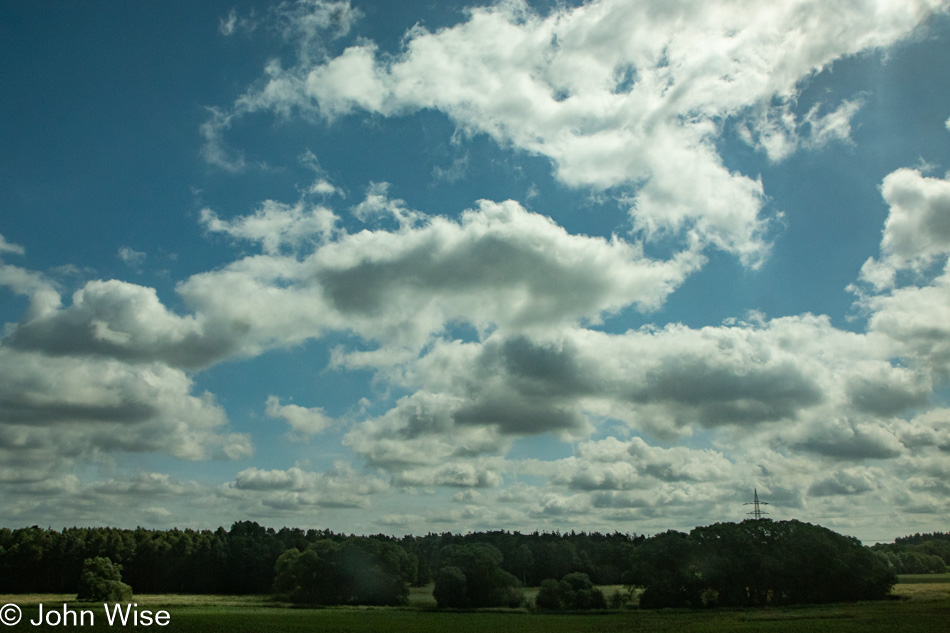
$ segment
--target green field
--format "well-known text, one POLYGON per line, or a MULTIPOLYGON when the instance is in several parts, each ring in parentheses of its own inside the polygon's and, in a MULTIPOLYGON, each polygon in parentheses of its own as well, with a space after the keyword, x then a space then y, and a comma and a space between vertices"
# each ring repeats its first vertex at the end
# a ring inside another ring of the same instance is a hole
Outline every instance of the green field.
POLYGON ((901 584, 943 584, 950 583, 950 573, 946 574, 903 574, 898 576, 898 582, 901 584))
POLYGON ((23 621, 6 629, 12 631, 123 631, 163 631, 241 633, 267 632, 372 633, 548 633, 555 630, 582 633, 608 633, 628 631, 684 633, 749 631, 801 633, 843 632, 880 633, 904 632, 945 633, 950 622, 950 576, 925 578, 928 582, 903 582, 894 589, 896 599, 884 602, 758 609, 684 610, 629 610, 587 614, 553 614, 531 613, 526 610, 485 610, 474 612, 449 612, 435 610, 427 589, 414 589, 408 608, 342 608, 306 609, 289 607, 259 596, 201 596, 145 595, 134 598, 141 609, 166 609, 172 618, 169 626, 132 627, 108 626, 101 607, 72 602, 73 596, 49 595, 28 595, 0 596, 0 604, 15 603, 23 609, 23 621), (93 609, 96 627, 32 626, 26 621, 37 619, 38 603, 59 608, 67 601, 72 609, 93 609))

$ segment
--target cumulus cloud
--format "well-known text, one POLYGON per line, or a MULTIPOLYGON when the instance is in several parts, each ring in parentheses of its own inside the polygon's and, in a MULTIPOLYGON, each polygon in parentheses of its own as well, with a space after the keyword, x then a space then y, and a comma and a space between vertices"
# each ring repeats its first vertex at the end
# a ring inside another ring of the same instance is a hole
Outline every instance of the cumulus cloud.
POLYGON ((863 494, 874 490, 878 487, 875 479, 881 474, 879 469, 848 468, 834 473, 812 484, 807 492, 811 495, 817 496, 848 495, 863 494))
MULTIPOLYGON (((56 524, 98 524, 139 525, 149 527, 172 527, 176 515, 179 519, 189 515, 178 514, 182 510, 207 498, 208 492, 206 486, 196 481, 184 480, 165 473, 142 471, 136 471, 123 476, 116 473, 110 478, 96 481, 85 481, 73 474, 58 474, 33 482, 18 482, 0 481, 0 485, 5 501, 5 514, 10 522, 24 522, 35 516, 47 517, 56 524)), ((188 517, 189 523, 196 526, 194 520, 188 517)))
POLYGON ((417 487, 444 486, 464 488, 486 488, 500 486, 503 482, 503 477, 489 461, 481 460, 476 462, 462 461, 430 467, 419 467, 401 470, 394 478, 394 483, 401 486, 417 487))
POLYGON ((920 449, 926 447, 934 447, 941 451, 950 453, 950 409, 942 408, 935 408, 912 418, 902 430, 900 434, 900 439, 902 443, 912 449, 920 449))
POLYGON ((642 310, 655 310, 703 259, 688 253, 666 262, 646 258, 639 247, 622 240, 572 235, 545 216, 529 212, 513 201, 499 203, 483 201, 456 221, 434 216, 421 225, 393 230, 368 230, 339 236, 304 258, 270 255, 247 257, 216 271, 198 274, 179 285, 178 290, 192 308, 212 322, 249 330, 246 346, 292 344, 331 330, 348 330, 379 342, 418 347, 452 321, 465 321, 482 330, 494 327, 513 329, 548 326, 582 320, 597 322, 603 315, 633 304, 642 310))
POLYGON ((408 208, 405 201, 401 199, 390 199, 389 194, 390 183, 380 182, 371 183, 366 192, 365 199, 352 209, 353 215, 362 222, 366 223, 374 220, 393 219, 399 227, 411 226, 420 222, 424 219, 424 215, 408 208))
POLYGON ((0 480, 41 479, 61 470, 67 470, 78 460, 93 460, 109 453, 124 452, 141 453, 146 452, 167 453, 183 459, 237 458, 250 456, 252 449, 249 436, 228 432, 226 415, 209 394, 192 395, 193 381, 180 371, 160 364, 129 365, 112 359, 51 357, 2 346, 0 350, 0 445, 4 466, 0 470, 0 480))
POLYGON ((192 481, 182 481, 175 477, 164 473, 146 472, 142 471, 121 480, 112 479, 95 483, 91 487, 98 494, 125 497, 145 497, 150 498, 187 495, 194 493, 202 488, 199 483, 192 481))
MULTIPOLYGON (((566 328, 538 335, 502 335, 499 331, 479 342, 438 340, 422 355, 380 369, 394 386, 413 392, 381 416, 356 423, 344 442, 371 464, 394 474, 396 481, 414 469, 417 482, 452 486, 451 480, 436 477, 446 462, 471 465, 470 473, 509 472, 518 468, 510 464, 487 466, 485 462, 507 454, 516 438, 552 434, 564 440, 586 438, 605 420, 623 421, 633 432, 669 441, 693 434, 711 432, 740 444, 763 445, 781 452, 840 462, 896 459, 908 453, 902 433, 924 442, 925 433, 898 417, 927 404, 933 391, 933 377, 926 371, 904 367, 891 361, 897 344, 877 334, 858 334, 835 329, 827 318, 809 315, 693 329, 678 325, 611 334, 578 328, 566 328)), ((615 439, 580 443, 574 458, 533 468, 535 474, 574 491, 636 491, 662 482, 680 487, 729 480, 736 475, 733 463, 721 451, 655 447, 638 438, 625 442, 615 439)))
POLYGON ((347 462, 337 462, 331 470, 324 472, 307 471, 294 467, 284 470, 265 470, 257 468, 245 469, 238 473, 234 481, 218 490, 219 496, 236 501, 239 505, 253 512, 296 512, 316 508, 368 508, 370 497, 388 489, 388 484, 380 479, 357 472, 347 462))
POLYGON ((210 393, 194 393, 194 382, 180 367, 202 365, 222 352, 194 319, 179 317, 165 310, 153 289, 117 281, 91 281, 74 294, 70 305, 63 307, 57 287, 42 274, 10 266, 0 267, 0 282, 32 298, 30 307, 20 324, 10 325, 0 344, 0 452, 2 459, 0 481, 40 481, 71 469, 78 461, 94 462, 114 453, 164 453, 183 459, 235 459, 251 455, 252 447, 249 436, 229 432, 227 416, 210 393))
POLYGON ((451 459, 479 456, 501 452, 510 446, 510 441, 489 425, 460 426, 455 423, 452 413, 459 405, 459 399, 451 395, 418 391, 412 395, 401 398, 394 407, 381 416, 366 420, 345 436, 344 443, 366 459, 371 465, 380 466, 396 471, 412 467, 437 465, 451 459))
POLYGON ((278 397, 274 396, 269 396, 266 402, 266 413, 268 417, 285 419, 294 433, 304 437, 320 433, 326 429, 332 424, 333 420, 325 414, 321 407, 307 408, 292 404, 282 405, 278 397))
POLYGON ((841 460, 884 459, 899 457, 904 449, 895 433, 888 425, 875 421, 835 418, 830 420, 813 421, 788 432, 787 436, 793 447, 820 455, 841 460))
POLYGON ((950 331, 947 325, 950 314, 950 271, 948 261, 950 253, 950 180, 926 177, 916 170, 900 169, 885 177, 881 187, 882 195, 890 208, 882 236, 879 258, 871 258, 862 266, 859 283, 848 288, 857 295, 859 305, 868 316, 868 331, 884 336, 895 343, 895 354, 903 357, 908 364, 930 371, 935 370, 945 377, 950 370, 950 346, 947 342, 950 331))
POLYGON ((231 352, 246 329, 241 323, 219 323, 212 329, 201 319, 193 316, 181 317, 167 310, 152 288, 115 280, 89 282, 75 293, 69 306, 46 310, 40 315, 30 315, 15 328, 4 343, 18 349, 38 351, 51 355, 93 356, 147 363, 158 361, 177 367, 202 367, 231 352))
MULTIPOLYGON (((266 199, 252 215, 240 216, 231 220, 221 220, 213 210, 205 208, 200 211, 200 222, 208 232, 226 234, 234 238, 260 243, 264 254, 276 255, 282 252, 297 252, 304 249, 309 250, 329 240, 337 230, 338 217, 329 209, 321 205, 312 205, 303 200, 291 205, 266 199)), ((326 193, 328 183, 321 181, 311 187, 317 193, 326 193)))
POLYGON ((40 273, 19 267, 4 264, 0 261, 0 285, 8 288, 16 294, 28 296, 30 300, 29 309, 23 318, 30 320, 41 317, 55 311, 61 306, 60 292, 56 284, 40 273))
MULTIPOLYGON (((558 178, 570 186, 636 189, 631 212, 636 228, 648 236, 683 234, 690 249, 710 244, 739 255, 747 265, 756 265, 767 252, 766 225, 760 215, 765 200, 760 181, 726 169, 714 146, 724 120, 737 120, 752 144, 764 147, 774 159, 784 157, 798 145, 817 146, 850 136, 850 119, 860 105, 860 98, 846 100, 829 110, 816 103, 799 122, 793 108, 802 82, 840 58, 883 47, 907 36, 940 3, 919 1, 900 3, 869 0, 842 7, 810 0, 792 0, 766 7, 751 3, 681 3, 659 7, 647 1, 599 0, 576 7, 560 7, 542 16, 520 1, 470 9, 466 21, 432 32, 418 25, 404 35, 402 50, 394 55, 379 51, 375 42, 361 40, 331 58, 320 47, 304 46, 292 67, 269 63, 263 85, 249 89, 232 107, 234 117, 268 109, 285 116, 295 111, 331 119, 359 110, 391 117, 430 108, 444 112, 466 133, 485 133, 501 144, 550 158, 558 178)), ((349 15, 350 7, 321 2, 289 20, 305 32, 314 24, 328 29, 327 15, 349 15)))
POLYGON ((950 251, 950 181, 944 179, 925 177, 917 170, 903 168, 888 174, 881 185, 881 192, 890 209, 883 232, 880 259, 869 259, 862 268, 861 275, 862 280, 870 283, 878 290, 883 290, 894 286, 898 272, 907 269, 918 273, 922 272, 938 258, 945 258, 950 251))

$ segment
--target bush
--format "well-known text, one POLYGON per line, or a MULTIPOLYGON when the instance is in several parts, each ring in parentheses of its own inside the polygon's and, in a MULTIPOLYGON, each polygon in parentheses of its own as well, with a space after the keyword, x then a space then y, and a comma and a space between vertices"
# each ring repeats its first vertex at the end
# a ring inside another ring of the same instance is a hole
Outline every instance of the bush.
POLYGON ((558 583, 555 579, 544 579, 541 583, 539 591, 535 599, 535 606, 540 609, 555 610, 561 608, 561 604, 558 583))
POLYGON ((550 579, 543 581, 535 602, 537 607, 543 609, 565 609, 574 610, 605 609, 607 605, 603 593, 593 585, 588 575, 584 573, 576 572, 565 575, 560 582, 550 579))
POLYGON ((108 557, 85 558, 79 582, 77 600, 99 602, 126 602, 132 599, 132 588, 121 581, 121 566, 113 563, 108 557))
POLYGON ((293 547, 283 553, 276 562, 274 590, 275 594, 285 600, 300 604, 400 605, 407 601, 408 593, 407 577, 411 567, 406 553, 395 544, 372 538, 351 538, 341 542, 329 540, 318 541, 302 552, 293 547))
POLYGON ((447 566, 440 569, 437 575, 433 592, 433 596, 439 607, 462 608, 469 606, 468 602, 467 579, 464 573, 459 567, 447 566))
POLYGON ((500 567, 504 557, 497 548, 486 544, 475 544, 471 545, 453 545, 445 547, 441 553, 443 565, 437 575, 433 594, 439 607, 489 607, 506 606, 515 607, 521 604, 523 597, 520 580, 500 567))

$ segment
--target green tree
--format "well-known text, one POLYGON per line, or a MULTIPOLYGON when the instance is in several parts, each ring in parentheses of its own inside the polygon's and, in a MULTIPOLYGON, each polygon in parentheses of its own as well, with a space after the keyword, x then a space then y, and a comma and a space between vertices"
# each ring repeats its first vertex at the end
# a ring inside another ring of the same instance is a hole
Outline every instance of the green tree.
POLYGON ((602 592, 594 586, 587 574, 579 572, 574 572, 564 576, 560 582, 553 579, 543 580, 535 602, 538 608, 554 610, 559 609, 579 610, 598 609, 605 609, 607 606, 605 598, 602 592))
POLYGON ((640 597, 640 606, 644 608, 698 606, 702 604, 701 597, 702 590, 697 580, 695 565, 695 544, 686 534, 672 530, 649 538, 632 553, 632 568, 623 576, 626 585, 645 588, 640 597))
POLYGON ((77 600, 100 602, 125 602, 130 600, 132 596, 132 588, 121 581, 121 566, 113 563, 108 557, 95 557, 85 559, 79 582, 77 600))
POLYGON ((464 608, 470 606, 468 592, 466 575, 460 568, 452 566, 441 567, 437 574, 433 594, 438 606, 453 608, 464 608))
POLYGON ((887 596, 896 579, 892 566, 888 561, 853 538, 843 536, 825 528, 797 521, 774 522, 766 518, 738 523, 722 523, 696 528, 688 535, 676 532, 669 532, 652 537, 635 550, 631 569, 626 576, 628 584, 645 588, 640 600, 641 607, 714 606, 748 606, 772 604, 814 603, 881 599, 887 596))
POLYGON ((461 606, 478 607, 517 606, 524 599, 520 581, 513 575, 502 568, 503 557, 499 549, 487 544, 479 543, 468 545, 449 545, 441 551, 442 566, 436 578, 434 593, 438 606, 461 606), (464 592, 463 596, 457 595, 461 587, 464 592))
POLYGON ((312 544, 302 552, 294 548, 287 550, 276 560, 274 590, 279 597, 292 602, 304 604, 327 604, 404 605, 408 596, 408 580, 414 569, 407 554, 395 543, 369 538, 354 538, 341 541, 325 539, 312 544))

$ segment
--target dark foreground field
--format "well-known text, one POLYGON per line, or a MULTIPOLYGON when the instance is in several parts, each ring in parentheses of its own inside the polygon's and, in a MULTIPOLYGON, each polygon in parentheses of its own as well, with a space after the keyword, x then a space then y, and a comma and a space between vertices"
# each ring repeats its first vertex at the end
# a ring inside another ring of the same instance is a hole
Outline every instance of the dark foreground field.
POLYGON ((171 622, 166 626, 134 627, 108 626, 101 605, 92 606, 71 602, 69 607, 93 609, 96 627, 32 626, 27 620, 36 620, 39 602, 60 609, 69 596, 0 596, 0 605, 13 602, 23 609, 23 618, 19 624, 5 628, 10 631, 158 631, 244 633, 284 633, 305 632, 334 633, 549 633, 553 631, 591 633, 631 631, 685 633, 742 631, 812 633, 832 632, 891 633, 895 632, 946 633, 950 628, 950 580, 945 576, 942 580, 932 577, 929 582, 907 582, 899 584, 894 591, 898 599, 882 602, 784 608, 694 611, 684 610, 628 610, 579 615, 530 613, 521 611, 441 612, 428 607, 425 595, 415 594, 412 606, 405 608, 351 608, 299 609, 276 605, 257 597, 168 596, 140 596, 134 599, 141 609, 169 611, 171 622))

